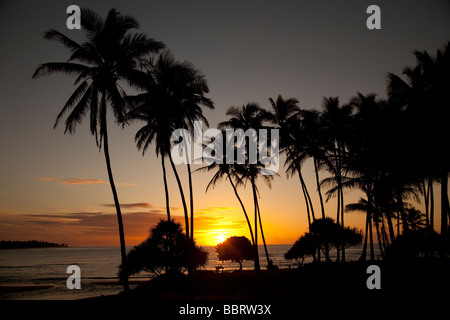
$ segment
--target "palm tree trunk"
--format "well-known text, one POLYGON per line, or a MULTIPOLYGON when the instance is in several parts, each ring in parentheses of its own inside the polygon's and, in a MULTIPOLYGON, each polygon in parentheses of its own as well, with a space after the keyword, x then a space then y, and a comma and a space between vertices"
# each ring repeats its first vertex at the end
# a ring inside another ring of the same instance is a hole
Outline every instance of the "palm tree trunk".
POLYGON ((371 261, 373 261, 375 260, 374 255, 374 249, 373 234, 372 219, 370 214, 369 221, 369 235, 370 253, 371 261))
POLYGON ((299 176, 300 180, 301 183, 304 188, 304 191, 308 199, 309 206, 311 211, 311 215, 312 221, 313 223, 315 220, 315 215, 313 206, 311 198, 307 189, 307 187, 302 175, 300 171, 297 172, 299 172, 299 176))
POLYGON ((320 201, 321 208, 322 214, 322 218, 326 218, 325 217, 324 205, 322 196, 321 191, 319 178, 317 161, 315 157, 313 157, 315 172, 317 187, 318 192, 320 201))
MULTIPOLYGON (((122 265, 125 270, 127 269, 127 262, 125 241, 123 224, 121 211, 118 196, 113 177, 109 153, 109 148, 107 130, 106 121, 104 121, 103 126, 103 146, 105 159, 106 161, 108 176, 116 210, 118 223, 120 244, 122 265)), ((125 275, 123 279, 120 279, 123 283, 125 293, 129 291, 128 279, 128 275, 125 275)), ((104 96, 103 97, 103 103, 105 103, 104 96)), ((106 108, 104 105, 104 111, 106 108)))
POLYGON ((231 184, 237 198, 242 208, 248 225, 252 243, 254 246, 255 242, 251 224, 247 213, 243 203, 232 180, 228 172, 227 175, 230 183, 231 184))
POLYGON ((305 200, 306 207, 307 211, 307 215, 309 228, 311 227, 311 215, 307 196, 307 192, 305 188, 305 184, 301 173, 301 169, 299 165, 297 168, 297 170, 299 178, 302 188, 303 193, 305 200))
POLYGON ((420 187, 421 187, 424 198, 425 210, 426 223, 426 227, 428 228, 430 224, 429 221, 429 190, 427 190, 426 183, 426 179, 422 179, 420 187))
MULTIPOLYGON (((337 177, 338 181, 338 186, 337 205, 337 218, 336 222, 339 226, 340 217, 341 201, 340 183, 340 179, 341 178, 337 177)), ((341 251, 341 247, 339 246, 336 247, 337 253, 336 262, 339 262, 340 260, 341 251)), ((344 258, 342 259, 344 259, 343 261, 346 259, 344 258)))
POLYGON ((367 211, 366 218, 365 230, 365 234, 363 248, 361 256, 359 260, 362 261, 366 261, 367 248, 368 232, 370 215, 369 211, 367 211))
MULTIPOLYGON (((341 213, 342 217, 341 218, 341 223, 343 228, 345 227, 344 222, 344 199, 342 183, 341 184, 340 188, 341 198, 341 213)), ((342 249, 342 261, 345 262, 346 257, 345 246, 343 246, 342 249)))
POLYGON ((189 162, 187 163, 188 177, 189 184, 190 202, 190 211, 191 215, 190 228, 191 231, 190 232, 191 239, 194 239, 194 211, 193 194, 192 175, 189 162))
POLYGON ((403 233, 409 231, 409 226, 407 220, 404 204, 401 192, 398 191, 397 194, 397 201, 399 209, 399 213, 402 221, 403 231, 403 233))
POLYGON ((428 184, 429 192, 430 210, 430 225, 432 230, 434 230, 434 194, 433 181, 430 177, 428 184))
POLYGON ((378 244, 381 256, 383 257, 384 256, 383 252, 382 243, 382 238, 380 230, 380 223, 378 222, 376 223, 375 224, 376 230, 378 242, 378 244))
POLYGON ((443 237, 444 241, 446 240, 448 224, 448 181, 447 172, 445 172, 445 173, 441 178, 441 236, 443 237))
POLYGON ((265 253, 268 265, 269 267, 270 265, 270 258, 269 256, 267 247, 263 230, 262 222, 261 217, 259 205, 258 200, 256 200, 257 208, 258 208, 259 226, 260 224, 261 235, 263 242, 265 253))
POLYGON ((392 219, 392 211, 386 213, 386 217, 388 224, 389 233, 391 241, 391 244, 394 239, 395 239, 395 234, 392 219))
POLYGON ((254 201, 254 206, 255 214, 254 212, 255 218, 254 216, 255 225, 254 223, 255 239, 254 248, 255 252, 254 263, 256 272, 259 273, 260 269, 259 257, 258 246, 258 228, 257 199, 256 201, 257 197, 255 186, 253 179, 252 180, 252 189, 254 201))
POLYGON ((179 188, 180 194, 182 201, 185 217, 185 223, 186 237, 188 238, 190 237, 189 232, 189 220, 188 211, 184 194, 182 186, 181 181, 180 179, 174 163, 170 155, 169 154, 169 159, 174 173, 176 178, 177 183, 179 188))
POLYGON ((165 156, 161 155, 161 160, 163 175, 164 186, 165 190, 166 206, 167 218, 169 222, 171 219, 170 213, 169 196, 167 180, 166 173, 164 157, 165 156))

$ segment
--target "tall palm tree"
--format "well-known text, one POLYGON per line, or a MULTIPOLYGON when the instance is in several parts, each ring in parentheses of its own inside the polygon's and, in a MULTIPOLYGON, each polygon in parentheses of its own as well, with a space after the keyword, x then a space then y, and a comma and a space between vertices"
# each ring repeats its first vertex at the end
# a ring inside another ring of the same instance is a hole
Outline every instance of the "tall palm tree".
MULTIPOLYGON (((227 150, 227 146, 226 136, 224 132, 222 133, 222 152, 220 155, 220 148, 217 148, 216 152, 213 158, 209 159, 203 159, 211 163, 210 165, 202 167, 195 171, 205 171, 209 172, 211 171, 215 172, 215 173, 208 184, 206 188, 206 193, 210 187, 214 188, 216 184, 224 178, 228 179, 232 187, 236 197, 240 204, 247 222, 251 239, 252 245, 255 245, 255 241, 253 233, 253 229, 245 207, 243 202, 237 191, 236 183, 232 181, 236 181, 239 185, 243 183, 239 176, 238 172, 242 172, 243 169, 239 169, 240 164, 235 163, 231 164, 226 164, 226 154, 223 150, 227 150), (215 161, 220 159, 222 161, 215 161)), ((208 150, 208 145, 204 147, 208 150)))
POLYGON ((314 169, 318 194, 321 208, 322 218, 326 218, 323 198, 321 190, 319 175, 319 171, 325 160, 324 147, 325 141, 324 128, 320 113, 314 110, 302 110, 302 124, 306 135, 304 149, 308 156, 313 159, 314 169))
POLYGON ((301 115, 301 111, 298 100, 294 98, 283 99, 281 95, 279 95, 276 100, 269 98, 270 106, 271 104, 270 121, 278 127, 280 131, 280 144, 282 149, 287 155, 286 163, 288 166, 286 172, 289 178, 290 177, 297 173, 301 184, 306 206, 309 227, 311 224, 311 214, 314 221, 314 211, 307 187, 301 172, 301 167, 303 163, 307 158, 304 147, 306 142, 304 140, 305 133, 303 131, 304 127, 303 127, 300 119, 301 115))
POLYGON ((165 171, 164 158, 168 158, 176 178, 183 205, 185 217, 186 236, 193 238, 194 229, 193 192, 190 164, 187 160, 189 182, 191 214, 190 224, 186 201, 180 178, 170 154, 172 132, 176 129, 181 128, 194 129, 194 121, 200 120, 208 126, 208 121, 203 115, 201 105, 213 109, 214 107, 212 101, 204 96, 209 91, 204 75, 193 67, 188 61, 177 62, 167 50, 154 61, 142 61, 144 75, 140 76, 140 87, 144 92, 128 100, 133 110, 129 113, 130 118, 143 120, 148 123, 138 131, 136 136, 138 147, 147 146, 154 140, 156 141, 156 151, 161 157, 165 187, 167 213, 170 218, 168 201, 169 197, 165 171))
MULTIPOLYGON (((54 62, 41 64, 33 74, 33 78, 58 72, 78 76, 74 85, 78 86, 68 100, 62 110, 58 115, 55 124, 55 128, 63 116, 72 109, 65 122, 65 132, 74 133, 77 125, 82 122, 83 118, 89 113, 90 131, 94 135, 99 148, 103 147, 109 180, 117 213, 122 261, 122 265, 126 265, 126 249, 122 218, 118 196, 113 177, 109 152, 109 144, 107 130, 107 106, 111 107, 117 123, 123 126, 126 122, 126 115, 124 99, 126 94, 119 84, 119 80, 124 80, 134 87, 136 60, 145 55, 156 52, 163 48, 163 43, 154 40, 141 33, 130 34, 129 31, 139 26, 134 18, 121 14, 114 9, 109 11, 105 20, 93 11, 86 9, 81 9, 81 24, 88 40, 80 44, 54 29, 47 31, 44 35, 45 39, 57 41, 71 51, 71 55, 67 62, 54 62)), ((124 278, 124 291, 128 290, 128 280, 124 278)))
MULTIPOLYGON (((337 185, 337 215, 336 222, 344 227, 344 197, 342 183, 344 173, 344 164, 346 136, 349 132, 350 119, 352 114, 353 107, 349 104, 340 106, 339 99, 338 97, 324 97, 323 102, 323 106, 324 110, 321 117, 325 127, 325 134, 329 139, 329 143, 326 145, 328 150, 325 150, 327 159, 326 164, 328 164, 329 171, 331 171, 334 177, 333 178, 337 185)), ((342 259, 345 263, 345 249, 343 246, 342 251, 342 259)), ((337 248, 338 260, 340 259, 340 247, 337 248)))
MULTIPOLYGON (((224 129, 228 128, 237 129, 241 129, 245 131, 252 129, 257 130, 263 128, 266 121, 270 120, 270 115, 256 103, 249 103, 240 108, 238 107, 231 107, 227 110, 226 115, 230 116, 229 120, 219 123, 219 129, 224 129)), ((251 184, 254 203, 254 231, 255 263, 255 271, 260 271, 258 248, 258 222, 260 229, 268 264, 270 264, 269 256, 264 236, 258 199, 258 190, 255 182, 260 174, 260 169, 264 166, 259 162, 255 164, 246 163, 241 166, 235 168, 240 171, 236 173, 240 176, 240 180, 244 185, 248 182, 251 184)), ((264 180, 269 186, 273 176, 271 175, 263 175, 264 180)), ((246 155, 248 161, 248 144, 246 155)))
POLYGON ((428 202, 430 205, 429 224, 434 227, 434 203, 432 195, 433 187, 433 181, 440 182, 441 186, 441 233, 445 238, 447 231, 447 227, 450 216, 450 210, 448 202, 448 181, 450 162, 447 151, 449 145, 447 129, 448 112, 446 108, 449 103, 448 93, 450 86, 450 43, 446 43, 443 49, 439 49, 434 57, 425 51, 413 51, 416 58, 416 66, 412 68, 405 68, 404 73, 406 81, 393 74, 388 75, 388 91, 390 99, 404 106, 405 110, 410 116, 411 122, 418 128, 423 128, 414 132, 420 132, 420 139, 426 143, 414 146, 420 149, 417 169, 421 171, 422 179, 428 180, 428 188, 423 187, 425 181, 422 181, 422 190, 425 200, 427 217, 428 215, 428 202))
POLYGON ((161 157, 161 163, 163 174, 163 180, 165 193, 167 220, 171 220, 170 206, 165 159, 170 156, 171 141, 168 138, 176 128, 174 115, 170 108, 160 106, 167 106, 169 102, 162 89, 154 84, 154 80, 151 72, 146 72, 143 78, 142 84, 144 92, 135 96, 128 97, 127 101, 131 108, 128 114, 129 121, 139 120, 146 123, 137 132, 135 136, 135 140, 138 148, 144 155, 150 144, 155 143, 155 150, 157 157, 161 157))
POLYGON ((434 167, 439 179, 441 186, 441 234, 445 239, 447 235, 450 216, 450 210, 448 192, 448 181, 450 166, 450 159, 448 152, 449 143, 447 130, 448 126, 448 112, 447 107, 450 102, 448 95, 450 87, 450 41, 441 49, 437 50, 436 57, 431 57, 427 52, 414 51, 418 66, 422 69, 428 91, 429 105, 430 108, 427 113, 432 125, 428 127, 430 138, 428 141, 432 156, 435 160, 434 167))
POLYGON ((290 118, 287 122, 289 137, 285 139, 283 144, 286 155, 285 165, 287 165, 286 173, 289 178, 296 174, 298 175, 305 201, 309 227, 314 222, 315 216, 313 204, 306 184, 303 177, 301 169, 304 162, 309 158, 309 154, 307 151, 307 146, 309 143, 307 140, 307 135, 300 114, 298 114, 290 118))

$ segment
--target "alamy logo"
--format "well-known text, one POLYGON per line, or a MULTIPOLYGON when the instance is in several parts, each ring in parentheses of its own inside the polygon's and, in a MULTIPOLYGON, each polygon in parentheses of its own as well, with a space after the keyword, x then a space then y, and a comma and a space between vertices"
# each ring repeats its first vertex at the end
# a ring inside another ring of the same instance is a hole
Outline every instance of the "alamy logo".
POLYGON ((69 30, 77 29, 77 30, 81 29, 81 11, 78 5, 71 5, 67 8, 66 13, 70 15, 69 16, 66 21, 66 25, 69 30))
POLYGON ((381 289, 381 271, 379 266, 375 265, 369 265, 367 269, 367 274, 371 274, 368 278, 366 282, 366 284, 367 288, 371 290, 376 289, 381 289))
POLYGON ((73 274, 67 278, 66 284, 67 288, 71 290, 75 289, 80 290, 81 288, 81 271, 78 265, 71 265, 67 267, 66 273, 70 273, 73 274))
POLYGON ((249 129, 245 131, 242 129, 227 129, 223 132, 215 128, 211 128, 203 132, 202 121, 195 121, 193 138, 194 142, 192 158, 192 141, 190 132, 186 129, 178 129, 174 130, 171 137, 171 141, 178 143, 171 149, 171 156, 175 164, 200 164, 205 163, 208 165, 213 163, 220 164, 256 164, 260 164, 260 173, 264 175, 273 175, 277 173, 279 168, 279 129, 270 129, 270 135, 268 129, 249 129))

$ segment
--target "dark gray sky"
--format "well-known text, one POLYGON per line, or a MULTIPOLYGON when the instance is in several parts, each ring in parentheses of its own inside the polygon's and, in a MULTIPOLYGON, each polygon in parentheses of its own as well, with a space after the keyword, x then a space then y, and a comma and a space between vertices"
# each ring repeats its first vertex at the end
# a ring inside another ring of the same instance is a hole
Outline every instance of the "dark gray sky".
MULTIPOLYGON (((112 6, 122 13, 134 16, 142 24, 139 30, 165 43, 177 59, 190 61, 206 75, 210 88, 210 98, 215 102, 216 110, 205 113, 213 126, 224 120, 227 107, 254 101, 268 107, 268 98, 281 94, 285 97, 296 97, 304 108, 320 108, 323 96, 339 96, 343 104, 358 92, 373 93, 385 98, 386 72, 401 73, 404 67, 414 64, 413 50, 427 50, 433 53, 450 39, 450 4, 444 0, 418 1, 224 1, 220 0, 164 1, 0 1, 0 71, 1 110, 0 123, 0 213, 6 214, 3 225, 9 221, 8 214, 22 215, 35 213, 86 212, 106 210, 100 205, 112 202, 109 188, 101 183, 72 186, 57 181, 68 178, 108 180, 102 154, 97 152, 94 140, 85 126, 80 126, 75 136, 64 136, 62 128, 52 129, 55 117, 73 90, 73 77, 54 76, 31 80, 34 69, 41 63, 66 60, 69 54, 58 44, 43 40, 42 33, 51 27, 77 39, 83 32, 66 29, 66 8, 71 4, 89 7, 104 17, 112 6), (381 30, 367 30, 366 25, 366 9, 371 3, 381 7, 381 30)), ((151 152, 145 159, 137 152, 132 138, 138 127, 127 128, 123 131, 111 126, 111 157, 123 203, 151 203, 155 208, 164 206, 160 166, 151 152)), ((299 198, 300 191, 296 181, 286 179, 282 168, 272 190, 261 189, 266 193, 267 223, 279 229, 288 223, 298 230, 306 226, 306 215, 301 213, 304 205, 299 198), (291 212, 297 212, 294 219, 291 212)), ((209 175, 195 177, 199 208, 237 206, 229 189, 220 187, 206 199, 202 198, 209 175)), ((306 177, 313 188, 313 174, 306 167, 306 177)), ((180 206, 179 199, 174 190, 173 205, 180 206)), ((272 237, 273 242, 288 241, 272 237)))

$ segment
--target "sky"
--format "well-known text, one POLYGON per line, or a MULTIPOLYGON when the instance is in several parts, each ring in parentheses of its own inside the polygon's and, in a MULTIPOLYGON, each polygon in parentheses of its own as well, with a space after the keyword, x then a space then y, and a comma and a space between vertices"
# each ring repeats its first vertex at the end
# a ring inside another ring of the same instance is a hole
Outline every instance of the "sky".
MULTIPOLYGON (((74 135, 65 135, 63 126, 53 129, 56 116, 74 89, 74 77, 60 75, 31 79, 34 70, 41 63, 67 60, 69 54, 61 45, 43 39, 43 32, 51 28, 56 29, 75 39, 83 39, 83 30, 68 30, 66 8, 72 4, 90 8, 105 17, 111 7, 136 18, 140 25, 139 31, 165 43, 176 59, 189 61, 206 75, 215 109, 204 113, 213 128, 226 119, 225 112, 231 106, 241 106, 249 102, 256 102, 268 109, 268 97, 297 97, 302 108, 320 110, 323 97, 338 96, 343 104, 358 92, 365 94, 375 93, 381 98, 386 98, 386 73, 391 72, 400 75, 404 67, 415 65, 413 50, 426 50, 433 54, 450 40, 450 3, 444 0, 418 1, 222 1, 193 0, 189 1, 20 1, 0 1, 0 37, 2 46, 0 64, 0 148, 0 240, 41 240, 67 243, 71 246, 119 246, 117 221, 104 158, 85 124, 79 126, 74 135), (381 30, 369 30, 366 26, 367 6, 377 4, 381 10, 381 30)), ((139 122, 121 130, 110 118, 109 131, 112 166, 122 209, 127 246, 135 245, 145 239, 150 228, 165 216, 165 201, 161 167, 152 147, 144 157, 135 146, 134 135, 140 127, 139 122)), ((195 237, 200 245, 216 245, 220 236, 249 235, 244 216, 229 184, 225 181, 205 193, 211 174, 194 172, 195 237)), ((275 177, 271 189, 260 183, 260 205, 266 239, 269 244, 292 244, 307 228, 306 208, 298 179, 285 177, 285 168, 280 167, 279 177, 275 177)), ((181 224, 184 220, 181 202, 173 174, 169 172, 169 179, 172 213, 181 224)), ((357 213, 346 213, 346 224, 364 229, 364 215, 357 213)), ((310 191, 316 189, 311 161, 302 169, 310 191)), ((254 212, 250 188, 240 188, 239 192, 242 196, 248 212, 254 212)), ((331 199, 326 205, 327 216, 336 216, 336 199, 331 199)), ((356 202, 360 195, 356 192, 345 193, 345 203, 356 202)), ((187 172, 184 166, 178 166, 184 187, 187 192, 187 172)), ((313 192, 314 206, 319 209, 318 196, 313 192)))

